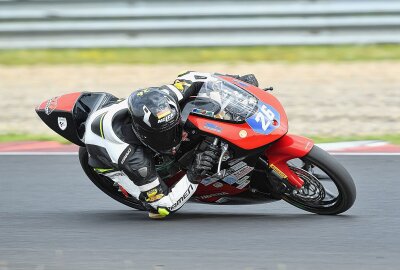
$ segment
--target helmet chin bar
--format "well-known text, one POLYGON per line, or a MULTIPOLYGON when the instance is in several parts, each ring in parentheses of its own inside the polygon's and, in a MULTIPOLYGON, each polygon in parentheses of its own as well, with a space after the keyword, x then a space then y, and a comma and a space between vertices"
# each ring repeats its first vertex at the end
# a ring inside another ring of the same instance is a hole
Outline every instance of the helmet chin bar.
POLYGON ((165 151, 160 151, 155 149, 149 145, 144 142, 140 134, 139 135, 133 127, 132 126, 132 130, 136 136, 144 146, 150 149, 154 152, 159 154, 174 155, 179 148, 181 144, 181 142, 175 146, 170 149, 169 149, 164 152, 165 151), (171 152, 166 152, 169 151, 171 152))

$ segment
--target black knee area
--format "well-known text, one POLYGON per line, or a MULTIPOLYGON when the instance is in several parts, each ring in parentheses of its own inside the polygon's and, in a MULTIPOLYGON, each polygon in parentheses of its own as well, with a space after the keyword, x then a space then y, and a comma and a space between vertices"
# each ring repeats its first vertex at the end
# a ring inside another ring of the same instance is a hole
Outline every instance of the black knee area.
POLYGON ((121 155, 118 161, 118 165, 120 170, 121 170, 132 180, 135 185, 141 186, 149 183, 153 181, 157 176, 153 159, 153 155, 151 151, 143 146, 137 145, 131 145, 125 149, 121 155))

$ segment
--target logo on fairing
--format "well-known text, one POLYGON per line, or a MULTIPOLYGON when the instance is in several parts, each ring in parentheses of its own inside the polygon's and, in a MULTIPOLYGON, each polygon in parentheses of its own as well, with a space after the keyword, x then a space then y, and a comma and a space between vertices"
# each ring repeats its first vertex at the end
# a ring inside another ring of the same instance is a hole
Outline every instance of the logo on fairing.
POLYGON ((58 97, 54 97, 50 99, 49 99, 46 104, 44 110, 47 115, 50 115, 56 108, 58 104, 58 97))
POLYGON ((270 105, 259 101, 258 104, 258 111, 253 115, 245 120, 253 130, 258 133, 267 135, 271 133, 280 126, 280 115, 278 111, 270 105))
POLYGON ((67 121, 65 117, 58 117, 58 125, 61 130, 65 130, 67 127, 67 121))
POLYGON ((207 122, 204 126, 204 128, 205 128, 212 131, 219 133, 223 132, 222 131, 222 128, 215 124, 207 122))

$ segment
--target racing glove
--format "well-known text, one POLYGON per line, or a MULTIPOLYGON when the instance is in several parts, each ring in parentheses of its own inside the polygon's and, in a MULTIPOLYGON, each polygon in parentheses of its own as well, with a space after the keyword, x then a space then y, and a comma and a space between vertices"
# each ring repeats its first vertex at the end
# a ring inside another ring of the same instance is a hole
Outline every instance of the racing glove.
POLYGON ((212 175, 212 169, 214 165, 216 165, 218 158, 216 151, 211 150, 207 150, 203 152, 201 152, 196 154, 195 158, 190 168, 187 172, 188 177, 191 182, 196 184, 200 182, 201 182, 202 179, 206 178, 211 175, 212 175))

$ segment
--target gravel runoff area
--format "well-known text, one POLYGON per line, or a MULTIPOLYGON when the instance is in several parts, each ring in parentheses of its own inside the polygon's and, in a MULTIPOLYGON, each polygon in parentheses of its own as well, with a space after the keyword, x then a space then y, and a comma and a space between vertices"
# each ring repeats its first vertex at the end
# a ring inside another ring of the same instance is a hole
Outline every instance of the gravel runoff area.
POLYGON ((0 94, 1 100, 0 133, 17 132, 52 134, 51 130, 42 123, 34 111, 34 107, 44 100, 65 93, 80 91, 106 91, 125 98, 134 90, 141 87, 155 86, 172 82, 180 72, 190 70, 236 74, 255 73, 262 87, 274 86, 273 94, 283 103, 289 118, 290 132, 300 134, 338 136, 336 135, 381 134, 400 133, 400 62, 303 63, 299 64, 269 63, 261 63, 210 64, 111 65, 104 66, 84 65, 50 66, 0 66, 0 94))

